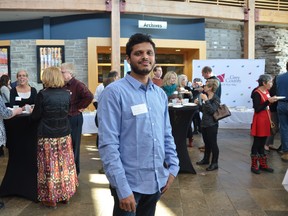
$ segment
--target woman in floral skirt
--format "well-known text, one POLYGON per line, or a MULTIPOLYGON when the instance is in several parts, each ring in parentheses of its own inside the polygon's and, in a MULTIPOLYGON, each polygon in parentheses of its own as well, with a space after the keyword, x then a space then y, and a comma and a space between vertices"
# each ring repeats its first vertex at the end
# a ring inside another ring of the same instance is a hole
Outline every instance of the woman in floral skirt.
POLYGON ((37 96, 35 106, 32 113, 32 120, 39 120, 38 129, 38 137, 37 158, 38 172, 37 176, 38 184, 38 198, 44 206, 49 207, 56 208, 57 202, 68 203, 70 199, 74 194, 78 185, 77 175, 74 160, 74 156, 71 141, 69 120, 68 119, 68 114, 70 99, 70 92, 62 88, 64 85, 63 77, 59 68, 55 67, 51 67, 44 70, 42 78, 44 89, 39 92, 37 96))

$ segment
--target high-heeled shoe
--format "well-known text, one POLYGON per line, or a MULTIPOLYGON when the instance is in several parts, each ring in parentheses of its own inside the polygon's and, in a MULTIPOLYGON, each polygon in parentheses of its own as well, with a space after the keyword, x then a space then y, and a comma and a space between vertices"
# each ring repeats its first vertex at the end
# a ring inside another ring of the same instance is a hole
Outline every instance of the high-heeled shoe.
POLYGON ((69 205, 70 203, 70 201, 68 200, 63 200, 60 202, 66 205, 69 205))
POLYGON ((211 163, 209 167, 206 168, 206 171, 211 171, 219 169, 218 168, 218 164, 216 163, 211 163))

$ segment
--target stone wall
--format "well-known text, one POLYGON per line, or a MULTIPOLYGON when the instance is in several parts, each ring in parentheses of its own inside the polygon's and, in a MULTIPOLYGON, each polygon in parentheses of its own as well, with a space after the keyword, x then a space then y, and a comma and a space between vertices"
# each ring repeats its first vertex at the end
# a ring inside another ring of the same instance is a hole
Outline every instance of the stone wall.
POLYGON ((33 87, 35 87, 39 88, 37 84, 37 68, 36 47, 36 41, 34 40, 11 40, 10 50, 11 68, 11 80, 12 82, 16 80, 16 75, 19 70, 23 69, 27 71, 30 83, 33 87))
MULTIPOLYGON (((277 26, 263 26, 257 25, 255 31, 255 59, 265 59, 265 72, 272 75, 276 75, 286 71, 286 63, 288 60, 288 29, 284 27, 277 26)), ((205 31, 206 35, 207 47, 207 59, 239 59, 243 58, 243 43, 244 39, 243 32, 243 28, 244 28, 242 24, 230 24, 218 22, 207 22, 205 31)))
MULTIPOLYGON (((34 87, 38 90, 42 89, 42 84, 37 82, 37 71, 36 40, 11 40, 10 50, 11 66, 11 80, 12 82, 16 80, 16 74, 20 69, 24 69, 28 72, 30 85, 34 87)), ((88 77, 87 44, 87 40, 83 39, 77 40, 65 40, 65 62, 71 62, 75 64, 76 78, 87 84, 88 82, 88 77)))
POLYGON ((206 22, 205 33, 206 40, 207 44, 207 59, 239 59, 243 58, 243 50, 241 46, 241 41, 243 37, 242 26, 238 24, 230 24, 218 22, 206 22))
POLYGON ((255 58, 262 59, 266 60, 265 68, 265 72, 272 75, 276 75, 280 73, 286 72, 286 63, 288 60, 288 32, 287 28, 282 27, 266 26, 256 26, 255 39, 255 58))

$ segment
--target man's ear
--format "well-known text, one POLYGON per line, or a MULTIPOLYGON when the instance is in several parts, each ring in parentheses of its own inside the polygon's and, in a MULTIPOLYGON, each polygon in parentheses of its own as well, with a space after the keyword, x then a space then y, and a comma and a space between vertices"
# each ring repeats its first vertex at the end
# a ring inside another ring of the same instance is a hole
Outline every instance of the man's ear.
POLYGON ((127 54, 126 56, 126 60, 130 65, 130 58, 127 54))

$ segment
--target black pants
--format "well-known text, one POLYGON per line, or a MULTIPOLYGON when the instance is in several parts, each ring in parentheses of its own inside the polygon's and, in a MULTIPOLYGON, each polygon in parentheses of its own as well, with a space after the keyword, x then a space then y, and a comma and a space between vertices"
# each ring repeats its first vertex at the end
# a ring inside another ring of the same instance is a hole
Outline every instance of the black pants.
POLYGON ((137 205, 136 208, 136 213, 131 212, 127 212, 121 209, 119 205, 120 205, 118 196, 117 195, 116 190, 110 187, 111 193, 114 199, 114 203, 113 216, 153 216, 155 215, 156 205, 161 196, 161 192, 157 192, 154 194, 142 194, 135 192, 133 192, 137 205))
POLYGON ((71 129, 71 135, 73 148, 75 164, 76 166, 77 175, 79 175, 80 171, 80 147, 82 130, 83 120, 83 116, 81 112, 80 114, 79 114, 75 116, 69 116, 70 125, 71 129))
POLYGON ((201 120, 199 111, 195 112, 195 113, 192 120, 193 122, 194 131, 197 132, 201 132, 201 120))
POLYGON ((254 136, 254 139, 253 144, 251 150, 251 154, 254 155, 264 155, 265 153, 264 146, 266 142, 267 137, 260 137, 254 136))
POLYGON ((204 158, 209 160, 211 152, 212 154, 212 163, 218 163, 219 151, 218 145, 217 143, 218 125, 218 124, 216 125, 212 125, 214 126, 203 128, 202 126, 202 133, 203 139, 205 146, 204 158))

